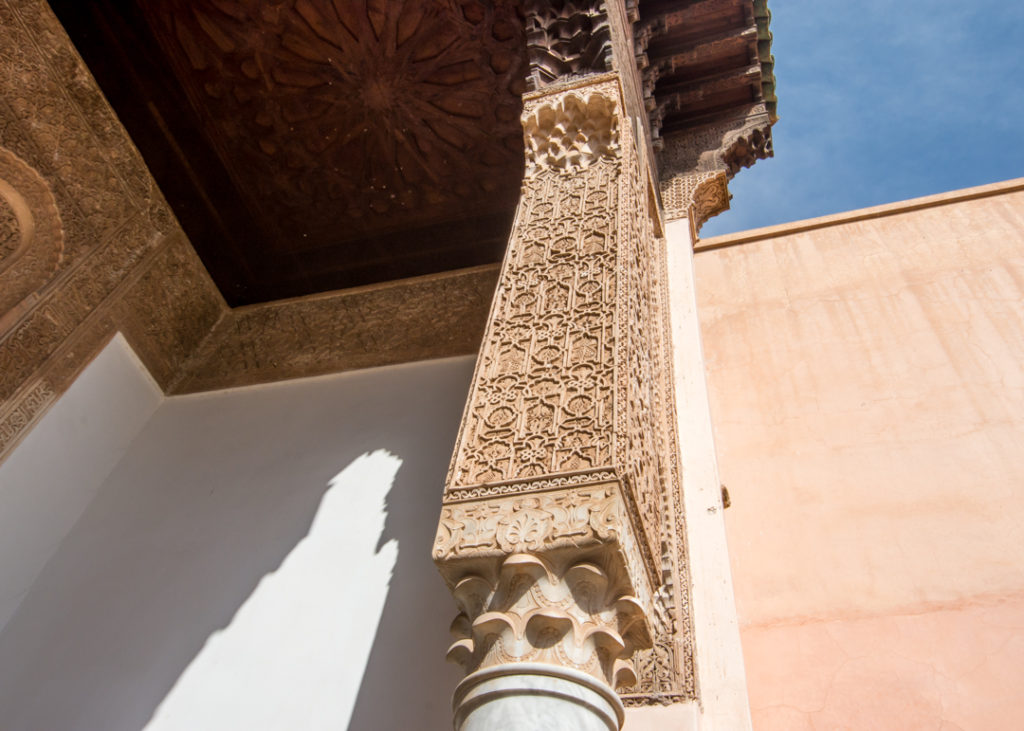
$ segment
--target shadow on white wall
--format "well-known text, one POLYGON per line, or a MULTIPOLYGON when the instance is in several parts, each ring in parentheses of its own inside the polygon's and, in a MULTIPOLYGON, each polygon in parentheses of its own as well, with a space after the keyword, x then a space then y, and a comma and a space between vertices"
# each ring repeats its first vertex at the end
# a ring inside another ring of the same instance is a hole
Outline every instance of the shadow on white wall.
MULTIPOLYGON (((39 572, 0 636, 0 730, 5 731, 223 731, 451 729, 450 695, 461 674, 444 660, 454 605, 431 560, 430 552, 448 462, 473 364, 463 357, 164 400, 96 488, 74 498, 85 507, 39 572)), ((80 429, 40 445, 44 457, 67 462, 68 490, 84 489, 66 441, 79 439, 80 429)), ((48 493, 32 473, 27 492, 44 502, 48 493)), ((16 550, 4 559, 17 564, 16 550)))
POLYGON ((277 571, 263 577, 227 627, 211 636, 158 708, 146 731, 211 728, 347 729, 371 650, 400 546, 394 537, 377 548, 385 527, 386 499, 402 461, 384 449, 360 456, 331 480, 307 535, 296 546, 277 571), (309 586, 318 585, 318 591, 310 593, 309 586))

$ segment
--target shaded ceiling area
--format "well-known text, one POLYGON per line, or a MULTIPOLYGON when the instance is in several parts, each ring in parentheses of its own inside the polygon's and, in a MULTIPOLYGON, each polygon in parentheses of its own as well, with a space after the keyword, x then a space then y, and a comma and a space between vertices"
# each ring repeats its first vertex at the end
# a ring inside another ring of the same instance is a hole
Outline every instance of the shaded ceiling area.
POLYGON ((500 261, 510 228, 522 177, 523 147, 519 118, 527 64, 523 23, 514 2, 345 0, 165 0, 156 3, 143 0, 51 0, 53 8, 131 136, 221 292, 233 306, 391 280, 500 261))

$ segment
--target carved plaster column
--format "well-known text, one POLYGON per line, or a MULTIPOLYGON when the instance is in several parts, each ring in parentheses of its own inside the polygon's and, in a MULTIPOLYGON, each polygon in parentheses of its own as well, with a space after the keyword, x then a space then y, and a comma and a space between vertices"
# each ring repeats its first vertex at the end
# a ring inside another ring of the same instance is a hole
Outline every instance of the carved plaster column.
POLYGON ((537 715, 560 714, 551 729, 620 728, 623 707, 613 688, 636 685, 633 654, 652 645, 655 596, 662 582, 663 476, 658 409, 656 247, 650 186, 633 126, 625 115, 618 75, 604 74, 526 95, 523 118, 528 162, 523 191, 448 480, 433 556, 459 605, 449 656, 469 673, 455 694, 456 729, 537 728, 537 715))

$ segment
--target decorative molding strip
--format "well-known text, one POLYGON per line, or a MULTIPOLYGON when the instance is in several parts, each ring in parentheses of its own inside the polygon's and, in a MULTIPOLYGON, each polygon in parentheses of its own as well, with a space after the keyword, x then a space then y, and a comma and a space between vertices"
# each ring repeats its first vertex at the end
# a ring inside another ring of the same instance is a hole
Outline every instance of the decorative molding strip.
POLYGON ((31 387, 22 396, 5 407, 3 412, 0 416, 0 456, 4 455, 7 451, 13 448, 51 403, 56 400, 57 395, 46 382, 37 382, 31 387))
POLYGON ((454 487, 446 495, 446 504, 506 495, 539 492, 571 486, 593 485, 608 483, 617 483, 619 479, 614 470, 595 470, 569 474, 558 475, 532 480, 506 482, 495 484, 488 484, 454 487))
POLYGON ((565 489, 552 493, 533 494, 468 502, 443 506, 433 553, 435 560, 443 562, 464 557, 499 556, 515 553, 570 548, 611 541, 618 538, 623 529, 623 505, 616 488, 604 486, 585 486, 565 489))
POLYGON ((497 264, 251 306, 228 311, 179 374, 169 391, 176 394, 256 384, 432 358, 474 354, 478 350, 498 272, 497 264))

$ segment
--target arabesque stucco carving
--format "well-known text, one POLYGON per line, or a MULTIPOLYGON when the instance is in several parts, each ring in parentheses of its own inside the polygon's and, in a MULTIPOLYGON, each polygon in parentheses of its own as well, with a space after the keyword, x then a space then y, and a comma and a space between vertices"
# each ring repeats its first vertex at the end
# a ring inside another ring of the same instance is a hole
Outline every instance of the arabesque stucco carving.
POLYGON ((671 397, 663 379, 667 377, 663 247, 653 232, 655 215, 642 148, 624 108, 618 77, 607 75, 529 96, 523 112, 528 166, 522 195, 447 484, 433 557, 456 596, 470 578, 480 605, 467 612, 464 600, 451 655, 470 672, 498 662, 543 658, 587 671, 614 686, 631 687, 642 700, 649 676, 672 677, 672 690, 682 698, 690 691, 673 632, 688 625, 661 618, 684 610, 685 599, 670 590, 679 563, 666 530, 675 531, 673 436, 668 430, 671 397), (630 612, 619 617, 607 604, 582 606, 567 585, 569 567, 593 564, 581 573, 601 585, 601 596, 614 604, 629 597, 630 612), (531 598, 508 602, 501 578, 509 572, 531 586, 531 598), (646 648, 665 646, 654 627, 668 632, 673 650, 656 655, 646 648), (620 642, 582 642, 590 631, 621 637, 620 642), (534 616, 544 616, 543 632, 530 632, 534 616), (635 658, 646 672, 636 675, 635 658))

